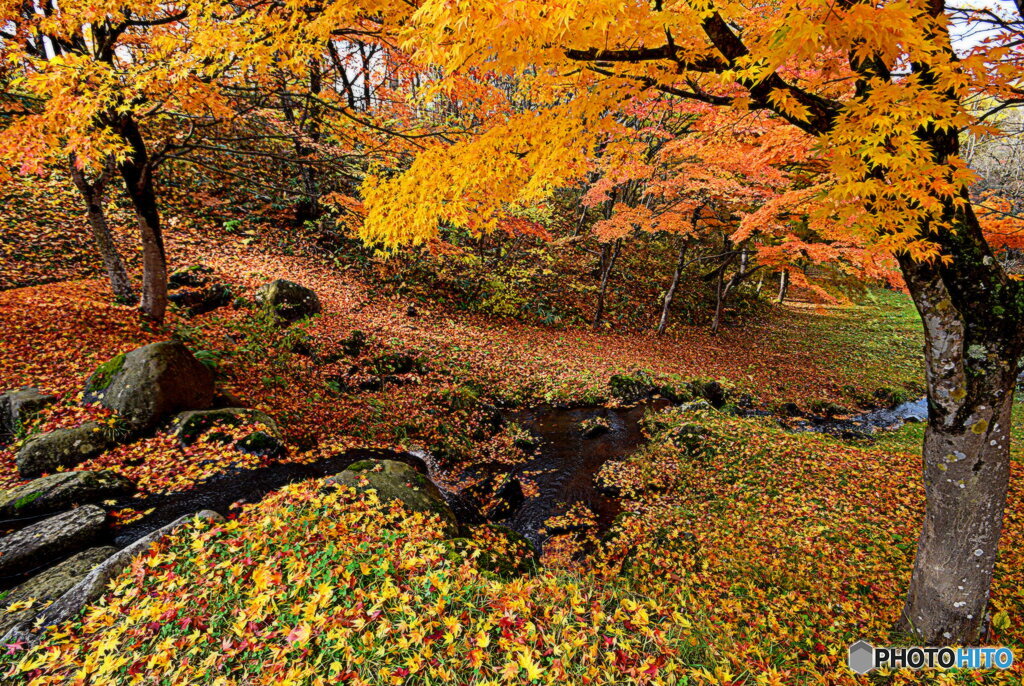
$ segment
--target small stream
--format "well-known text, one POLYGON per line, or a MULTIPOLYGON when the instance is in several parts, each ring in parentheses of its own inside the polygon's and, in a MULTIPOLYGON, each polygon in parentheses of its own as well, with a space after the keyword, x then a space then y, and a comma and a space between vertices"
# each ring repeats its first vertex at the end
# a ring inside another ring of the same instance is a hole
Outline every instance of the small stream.
POLYGON ((620 500, 596 487, 596 476, 607 461, 624 459, 641 447, 645 441, 641 428, 641 420, 648 409, 658 410, 669 405, 668 401, 659 400, 622 408, 591 407, 570 409, 545 407, 526 410, 509 416, 539 440, 539 445, 530 459, 514 471, 518 479, 531 481, 538 495, 526 498, 522 506, 501 523, 523 535, 540 549, 547 537, 565 530, 543 532, 547 519, 563 513, 575 504, 581 503, 596 515, 599 530, 607 529, 621 510, 620 500), (592 437, 585 436, 580 424, 596 418, 603 419, 609 427, 607 431, 592 437))
MULTIPOLYGON (((505 421, 515 421, 535 438, 538 445, 525 462, 512 468, 506 465, 479 465, 476 473, 503 476, 508 473, 526 486, 530 494, 494 521, 515 530, 541 549, 546 538, 567 530, 545 530, 545 522, 580 502, 595 514, 599 531, 607 529, 622 509, 619 499, 598 487, 595 479, 606 461, 626 459, 646 442, 640 426, 645 412, 669 406, 668 401, 659 399, 619 408, 597 407, 563 408, 544 406, 505 413, 505 421), (599 417, 607 423, 609 430, 592 437, 585 437, 581 424, 599 417)), ((426 453, 402 453, 385 450, 356 449, 310 464, 278 463, 254 469, 233 470, 211 478, 184 492, 152 495, 144 499, 123 498, 116 506, 154 511, 139 520, 120 527, 113 532, 110 543, 121 548, 181 516, 207 508, 227 515, 233 502, 253 503, 290 483, 334 475, 360 459, 387 459, 405 462, 428 474, 440 486, 446 479, 436 478, 442 468, 426 453)), ((927 402, 923 398, 889 409, 882 409, 847 418, 804 417, 790 420, 784 425, 790 430, 822 432, 847 438, 862 438, 876 431, 898 428, 902 423, 927 419, 927 402)), ((450 491, 440 488, 460 521, 469 524, 483 523, 479 504, 465 494, 450 491)))
POLYGON ((783 427, 792 431, 825 433, 847 439, 867 438, 877 431, 895 430, 907 423, 925 422, 928 417, 927 397, 922 397, 916 400, 905 402, 893 408, 884 408, 845 418, 830 418, 809 415, 787 420, 779 420, 783 427))
MULTIPOLYGON (((506 510, 493 516, 492 521, 507 526, 529 539, 540 550, 549 537, 572 531, 572 525, 556 530, 545 529, 548 520, 569 510, 573 505, 582 504, 594 514, 599 532, 607 529, 621 510, 620 500, 594 483, 603 465, 608 461, 626 459, 646 442, 640 424, 646 410, 659 410, 669 405, 667 400, 657 399, 622 408, 593 407, 561 408, 544 406, 508 412, 504 419, 516 422, 533 436, 537 445, 526 461, 516 466, 483 464, 473 468, 476 476, 502 478, 509 475, 524 486, 525 495, 514 500, 506 510), (590 437, 584 435, 583 422, 597 418, 603 419, 609 430, 590 437)), ((184 492, 151 495, 145 498, 123 497, 113 507, 152 510, 140 520, 113 528, 102 543, 121 548, 184 515, 207 509, 227 515, 234 503, 253 503, 290 483, 334 475, 362 459, 386 459, 406 462, 434 479, 461 522, 474 525, 487 520, 480 514, 480 504, 465 493, 446 491, 442 484, 448 479, 437 478, 442 469, 429 454, 366 449, 355 449, 309 464, 277 463, 253 469, 235 469, 211 478, 184 492)), ((778 421, 789 430, 827 433, 845 438, 868 438, 874 431, 898 428, 906 422, 924 421, 927 417, 927 400, 923 398, 894 407, 838 419, 808 416, 778 421)), ((19 529, 40 517, 1 523, 19 529)), ((17 583, 20 578, 0 579, 0 591, 17 583)), ((750 411, 749 415, 764 416, 768 413, 750 411)))
MULTIPOLYGON (((595 487, 595 478, 606 461, 625 458, 641 446, 645 440, 639 424, 647 408, 661 409, 668 401, 657 401, 624 408, 589 407, 572 409, 541 407, 509 413, 505 419, 517 422, 537 439, 537 447, 526 462, 519 465, 512 471, 515 477, 531 483, 537 494, 526 498, 509 514, 496 521, 522 534, 539 547, 551 533, 541 533, 547 519, 565 511, 575 503, 582 503, 596 515, 599 528, 607 528, 620 510, 619 500, 595 487), (591 438, 585 437, 580 427, 584 420, 602 417, 609 426, 607 431, 591 438)), ((237 469, 210 478, 186 491, 167 494, 154 494, 142 499, 128 497, 120 499, 115 506, 153 511, 141 519, 115 528, 108 542, 121 548, 182 516, 206 508, 227 515, 233 503, 253 503, 290 483, 335 475, 356 461, 367 459, 387 459, 405 462, 433 477, 440 468, 428 454, 356 449, 311 464, 279 463, 253 469, 237 469)), ((447 491, 442 487, 442 492, 461 522, 472 524, 486 521, 479 513, 479 505, 463 494, 447 491)), ((503 474, 509 472, 509 466, 495 466, 492 471, 503 474)), ((439 485, 445 480, 433 478, 439 485)))

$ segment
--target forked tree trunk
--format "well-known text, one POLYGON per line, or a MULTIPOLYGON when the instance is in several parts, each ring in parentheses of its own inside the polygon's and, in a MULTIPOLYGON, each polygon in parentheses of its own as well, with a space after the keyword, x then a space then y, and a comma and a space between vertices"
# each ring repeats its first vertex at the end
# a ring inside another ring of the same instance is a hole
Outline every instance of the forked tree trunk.
POLYGON ((979 642, 986 628, 987 603, 1001 532, 1010 472, 1009 450, 1012 403, 1020 356, 1024 350, 1024 291, 1008 280, 991 255, 970 207, 958 220, 956 235, 945 232, 939 239, 955 257, 952 263, 922 263, 900 258, 900 266, 924 325, 929 414, 923 449, 923 471, 926 499, 926 510, 909 589, 899 628, 913 634, 925 645, 979 642))
POLYGON ((673 299, 680 279, 689 243, 688 238, 684 237, 681 241, 677 256, 676 264, 670 284, 664 298, 659 324, 657 330, 657 335, 661 335, 665 332, 673 299))
POLYGON ((123 117, 119 122, 119 131, 131 148, 131 154, 119 165, 127 193, 133 204, 141 236, 143 273, 142 294, 140 309, 144 316, 158 323, 163 321, 167 306, 167 265, 157 200, 152 175, 152 165, 144 141, 136 123, 129 117, 123 117))
POLYGON ((73 181, 85 203, 88 222, 117 302, 128 305, 135 305, 138 300, 126 271, 123 261, 118 251, 106 219, 104 208, 105 188, 113 173, 113 163, 107 165, 94 181, 89 182, 84 171, 79 167, 73 154, 69 159, 69 171, 73 181))

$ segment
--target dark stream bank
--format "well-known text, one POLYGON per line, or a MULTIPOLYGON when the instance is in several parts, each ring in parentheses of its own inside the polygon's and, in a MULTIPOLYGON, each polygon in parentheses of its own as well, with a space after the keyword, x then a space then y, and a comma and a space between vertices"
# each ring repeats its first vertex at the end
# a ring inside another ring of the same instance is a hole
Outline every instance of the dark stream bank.
MULTIPOLYGON (((546 536, 541 533, 546 519, 566 511, 573 504, 582 503, 594 512, 600 527, 608 527, 621 509, 618 500, 595 486, 595 478, 605 461, 625 458, 644 443, 640 422, 648 407, 663 408, 668 402, 660 401, 626 408, 591 407, 570 409, 542 407, 511 413, 505 419, 518 423, 535 437, 537 446, 527 461, 514 469, 513 477, 530 480, 537 492, 517 503, 514 511, 493 520, 521 533, 539 547, 546 536), (608 424, 608 431, 588 438, 581 428, 582 422, 600 417, 608 424)), ((227 515, 235 502, 253 503, 290 483, 335 475, 356 461, 367 459, 387 459, 405 462, 429 473, 436 467, 429 455, 378 450, 355 449, 311 464, 278 463, 254 469, 233 470, 206 480, 188 491, 150 496, 144 499, 124 498, 118 505, 153 511, 139 520, 120 527, 112 533, 112 544, 123 547, 152 531, 184 515, 207 508, 227 515)), ((486 521, 473 498, 441 489, 461 522, 472 524, 486 521)), ((495 466, 492 471, 504 475, 509 467, 495 466)))
MULTIPOLYGON (((574 408, 538 407, 506 413, 504 420, 516 422, 534 437, 536 445, 526 461, 512 468, 506 465, 480 465, 474 468, 476 477, 512 478, 524 485, 523 492, 489 520, 517 531, 541 549, 548 537, 572 530, 572 524, 556 530, 545 529, 547 521, 580 503, 593 513, 599 532, 607 529, 622 509, 619 499, 596 485, 596 477, 605 462, 624 459, 645 444, 640 422, 648 409, 658 410, 669 405, 667 400, 656 399, 621 408, 591 407, 574 408), (602 419, 608 430, 589 434, 584 428, 584 423, 602 419)), ((206 509, 229 515, 233 503, 255 503, 270 493, 291 483, 338 474, 355 461, 366 459, 387 459, 405 462, 429 474, 440 467, 427 455, 357 448, 311 464, 277 463, 253 469, 236 469, 211 478, 184 492, 118 499, 115 508, 131 507, 150 512, 140 520, 113 528, 104 542, 121 548, 184 515, 206 509)), ((924 398, 889 409, 878 410, 849 418, 799 417, 779 420, 787 430, 823 432, 847 438, 863 438, 878 430, 894 429, 909 421, 922 421, 928 417, 924 398)), ((461 522, 473 525, 488 520, 480 514, 482 504, 466 493, 443 492, 461 522)), ((0 522, 0 528, 20 528, 40 518, 0 522)), ((25 575, 0 580, 0 590, 16 585, 25 575)), ((768 413, 748 412, 762 417, 768 413)))

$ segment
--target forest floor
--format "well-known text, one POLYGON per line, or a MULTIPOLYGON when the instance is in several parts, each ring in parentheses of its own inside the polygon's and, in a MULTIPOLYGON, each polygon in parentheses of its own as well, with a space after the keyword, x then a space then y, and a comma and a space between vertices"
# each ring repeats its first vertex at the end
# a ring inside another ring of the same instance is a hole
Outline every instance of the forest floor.
MULTIPOLYGON (((645 420, 649 443, 625 461, 608 463, 601 478, 620 492, 625 512, 600 538, 570 534, 547 549, 540 571, 511 579, 489 574, 474 556, 458 557, 425 520, 305 482, 243 507, 224 525, 195 525, 153 550, 113 583, 105 600, 31 650, 0 657, 0 671, 17 683, 303 684, 338 683, 808 684, 1021 683, 1024 670, 855 676, 845 667, 847 645, 862 637, 878 645, 900 640, 891 630, 907 584, 923 505, 918 424, 865 441, 785 432, 771 419, 740 418, 712 410, 669 409, 645 420)), ((922 391, 919 322, 907 297, 878 290, 858 305, 782 307, 711 337, 705 327, 675 326, 667 336, 545 327, 415 303, 386 292, 357 272, 339 270, 313 255, 290 254, 271 238, 183 227, 168 232, 172 267, 207 264, 241 297, 235 305, 191 318, 175 311, 159 331, 143 325, 131 308, 113 305, 93 262, 51 246, 77 245, 71 218, 57 243, 7 246, 0 272, 22 287, 0 291, 0 388, 35 385, 61 398, 29 430, 67 426, 105 413, 78 405, 84 380, 99 363, 142 344, 177 336, 217 367, 219 386, 247 405, 265 410, 284 426, 291 460, 309 463, 351 447, 426 448, 465 460, 515 458, 509 431, 480 437, 486 406, 618 404, 608 385, 614 374, 648 374, 661 384, 713 378, 762 409, 793 402, 808 410, 832 403, 849 410, 915 397, 922 391), (308 323, 283 330, 262 319, 250 304, 255 287, 277 277, 313 287, 325 310, 308 323), (401 381, 378 390, 346 391, 329 383, 352 364, 405 353, 419 362, 401 381), (355 356, 337 355, 355 330, 367 334, 368 348, 355 356)), ((230 468, 258 466, 263 461, 203 442, 185 450, 160 431, 79 466, 115 469, 136 481, 144 495, 180 491, 230 468)), ((995 633, 988 642, 1024 650, 1024 534, 1019 483, 1014 485, 993 595, 995 633)), ((1015 405, 1014 470, 1024 457, 1024 404, 1015 405)), ((0 486, 17 483, 13 450, 0 451, 0 486)), ((477 528, 472 546, 497 555, 506 543, 477 528)), ((126 522, 145 514, 135 508, 117 514, 126 522)), ((9 221, 9 237, 29 220, 9 221)))

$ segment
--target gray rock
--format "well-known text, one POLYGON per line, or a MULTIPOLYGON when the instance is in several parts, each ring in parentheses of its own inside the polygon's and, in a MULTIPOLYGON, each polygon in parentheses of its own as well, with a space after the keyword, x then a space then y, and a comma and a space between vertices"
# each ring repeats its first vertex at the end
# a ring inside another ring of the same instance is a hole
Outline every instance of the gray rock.
POLYGON ((0 492, 0 517, 10 518, 64 511, 76 505, 93 503, 134 492, 134 484, 126 478, 110 470, 94 471, 82 471, 61 472, 37 479, 18 487, 0 492))
POLYGON ((106 511, 94 505, 88 505, 51 517, 0 538, 0 577, 28 572, 68 553, 88 547, 99 535, 106 519, 106 511))
POLYGON ((704 399, 698 399, 679 405, 677 410, 681 413, 692 412, 709 411, 714 409, 713 405, 708 401, 704 399))
POLYGON ((26 387, 9 391, 0 395, 0 447, 12 442, 26 422, 35 414, 56 400, 55 396, 43 393, 35 388, 26 387))
POLYGON ((261 286, 256 292, 255 299, 258 304, 269 308, 285 321, 290 322, 321 312, 321 305, 315 292, 310 289, 288 280, 278 279, 261 286))
POLYGON ((262 424, 267 428, 267 432, 276 438, 280 438, 280 432, 276 423, 270 416, 260 410, 235 407, 230 407, 212 410, 194 410, 181 413, 174 420, 172 426, 172 432, 182 446, 192 445, 205 433, 217 425, 231 427, 257 423, 262 424))
POLYGON ((438 489, 427 477, 403 462, 371 459, 354 463, 341 473, 327 479, 325 483, 342 485, 351 487, 360 492, 375 490, 381 503, 399 499, 410 511, 437 514, 442 521, 444 534, 449 538, 458 535, 458 521, 438 489))
POLYGON ((82 579, 95 567, 117 551, 115 547, 107 546, 88 549, 79 553, 58 565, 35 576, 6 594, 0 602, 0 636, 18 624, 30 623, 42 609, 60 597, 82 579), (32 606, 15 612, 4 611, 13 604, 32 599, 36 601, 32 606))
POLYGON ((97 368, 86 384, 84 398, 85 403, 97 402, 118 413, 130 431, 139 432, 154 428, 164 417, 186 410, 205 409, 212 405, 214 394, 214 381, 212 372, 179 341, 166 341, 151 344, 117 356, 97 368))
POLYGON ((112 444, 109 437, 100 425, 95 422, 87 422, 77 427, 59 429, 34 436, 24 443, 17 454, 16 461, 19 472, 23 478, 34 478, 61 468, 71 467, 100 454, 112 444))
POLYGON ((186 523, 197 517, 218 522, 223 521, 223 517, 214 511, 205 510, 191 515, 186 515, 140 539, 109 557, 90 572, 35 618, 34 622, 23 622, 12 628, 0 639, 0 643, 8 644, 20 641, 33 645, 38 642, 40 634, 36 633, 44 628, 69 620, 75 616, 86 606, 102 596, 109 582, 129 566, 133 557, 142 554, 153 544, 186 523))

